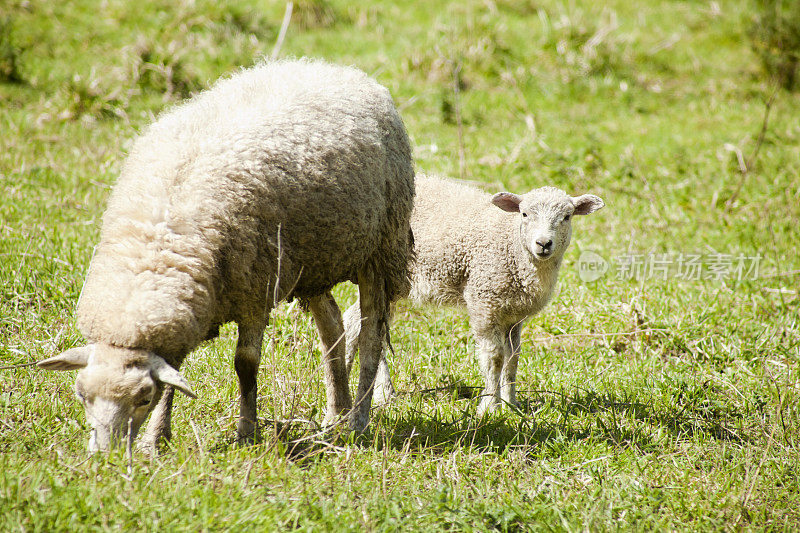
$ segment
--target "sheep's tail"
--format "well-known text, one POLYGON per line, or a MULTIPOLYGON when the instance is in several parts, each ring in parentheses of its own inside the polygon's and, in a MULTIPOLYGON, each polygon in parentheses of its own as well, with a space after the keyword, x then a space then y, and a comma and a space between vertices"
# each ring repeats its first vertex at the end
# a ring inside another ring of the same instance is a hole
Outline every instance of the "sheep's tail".
POLYGON ((412 232, 409 228, 408 236, 402 246, 388 247, 390 251, 381 253, 375 264, 376 272, 384 278, 384 291, 387 307, 410 293, 412 280, 412 267, 417 258, 414 249, 414 238, 412 232))
POLYGON ((406 266, 401 276, 399 284, 392 284, 393 277, 386 278, 385 289, 386 297, 384 301, 386 308, 381 310, 381 317, 380 321, 382 336, 390 353, 394 358, 395 354, 391 341, 390 329, 392 306, 399 299, 405 297, 410 293, 412 280, 412 266, 416 259, 413 231, 409 228, 407 245, 404 262, 406 266))
POLYGON ((414 239, 410 224, 414 205, 415 189, 415 174, 411 146, 402 120, 390 103, 391 109, 387 109, 381 126, 384 131, 383 143, 386 148, 385 180, 384 184, 385 218, 381 233, 381 241, 376 260, 377 271, 383 275, 387 285, 386 289, 387 305, 407 296, 411 287, 411 268, 415 259, 414 248, 414 239))

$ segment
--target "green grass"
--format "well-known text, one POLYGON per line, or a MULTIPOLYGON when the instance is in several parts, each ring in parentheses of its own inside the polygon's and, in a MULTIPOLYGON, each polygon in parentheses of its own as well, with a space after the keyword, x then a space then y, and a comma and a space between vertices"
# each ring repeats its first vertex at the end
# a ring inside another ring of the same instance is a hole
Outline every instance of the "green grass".
MULTIPOLYGON (((176 401, 173 447, 152 461, 135 456, 130 477, 122 454, 87 458, 85 416, 72 394, 73 375, 26 368, 0 371, 0 531, 74 529, 215 530, 219 529, 388 530, 796 530, 800 525, 798 253, 800 234, 800 95, 777 91, 762 146, 752 161, 771 92, 747 38, 749 2, 501 0, 405 4, 297 1, 281 56, 309 55, 358 66, 391 88, 412 137, 419 168, 519 192, 543 184, 602 195, 608 207, 576 224, 554 302, 525 329, 519 378, 524 410, 475 419, 479 378, 466 316, 456 309, 399 307, 393 331, 396 402, 375 409, 367 436, 316 437, 325 399, 313 322, 294 305, 282 305, 273 314, 259 377, 264 443, 242 449, 233 445, 238 401, 232 362, 235 327, 190 355, 183 369, 200 398, 176 401), (761 255, 757 279, 623 279, 616 275, 620 255, 651 253, 761 255), (578 257, 590 249, 612 262, 607 276, 589 284, 580 281, 578 257), (752 164, 742 177, 735 150, 752 164), (459 162, 459 128, 465 157, 459 162)), ((73 314, 105 204, 131 141, 161 110, 271 51, 283 16, 283 3, 251 0, 228 5, 209 1, 61 2, 6 2, 0 17, 0 366, 35 361, 82 342, 73 314)), ((355 299, 353 286, 341 286, 335 294, 343 307, 355 299)))

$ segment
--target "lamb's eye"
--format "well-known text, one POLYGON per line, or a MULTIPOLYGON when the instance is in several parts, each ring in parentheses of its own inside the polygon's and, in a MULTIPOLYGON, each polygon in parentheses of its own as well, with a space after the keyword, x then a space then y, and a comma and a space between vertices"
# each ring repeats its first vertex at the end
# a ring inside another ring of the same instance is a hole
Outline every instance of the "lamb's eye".
POLYGON ((523 218, 527 218, 528 215, 526 214, 528 213, 522 212, 522 216, 523 218))

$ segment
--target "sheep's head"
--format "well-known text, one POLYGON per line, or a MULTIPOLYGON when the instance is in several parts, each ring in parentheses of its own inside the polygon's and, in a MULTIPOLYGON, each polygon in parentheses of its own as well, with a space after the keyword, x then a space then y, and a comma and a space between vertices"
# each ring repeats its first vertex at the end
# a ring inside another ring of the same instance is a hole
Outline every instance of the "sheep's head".
POLYGON ((103 344, 92 344, 71 349, 51 358, 39 362, 38 367, 54 370, 79 370, 75 387, 76 396, 83 403, 88 422, 93 427, 88 447, 91 452, 106 451, 127 441, 132 442, 145 419, 155 405, 159 392, 164 385, 170 385, 192 397, 196 397, 187 382, 180 373, 159 356, 146 350, 121 348, 103 344))
POLYGON ((576 215, 587 215, 603 207, 604 203, 602 199, 594 195, 589 194, 573 197, 554 187, 544 187, 530 191, 522 196, 507 192, 496 193, 491 202, 505 211, 519 213, 520 234, 526 248, 536 261, 544 261, 562 257, 571 240, 571 216, 576 215))

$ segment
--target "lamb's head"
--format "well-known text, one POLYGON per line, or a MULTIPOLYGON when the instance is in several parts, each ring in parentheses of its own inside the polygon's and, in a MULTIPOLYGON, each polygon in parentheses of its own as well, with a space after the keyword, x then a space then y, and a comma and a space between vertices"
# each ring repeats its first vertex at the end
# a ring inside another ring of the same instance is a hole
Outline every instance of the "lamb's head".
POLYGON ((562 190, 552 187, 542 187, 521 195, 505 192, 495 194, 492 199, 492 203, 504 210, 510 212, 519 213, 519 230, 524 245, 536 261, 547 261, 553 258, 560 258, 570 243, 571 235, 571 216, 576 215, 587 215, 603 207, 604 203, 602 199, 590 194, 573 197, 568 195, 562 190))
POLYGON ((92 428, 89 446, 91 452, 106 451, 127 441, 132 442, 144 420, 155 405, 158 393, 164 385, 170 385, 192 397, 196 397, 187 382, 180 373, 159 356, 146 350, 121 348, 100 343, 71 349, 51 358, 39 362, 38 367, 55 370, 79 370, 75 387, 76 396, 83 403, 88 421, 92 428))

